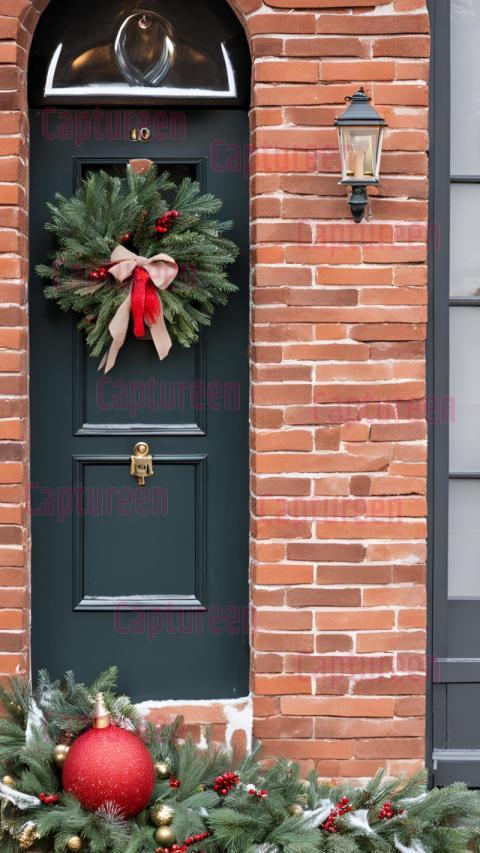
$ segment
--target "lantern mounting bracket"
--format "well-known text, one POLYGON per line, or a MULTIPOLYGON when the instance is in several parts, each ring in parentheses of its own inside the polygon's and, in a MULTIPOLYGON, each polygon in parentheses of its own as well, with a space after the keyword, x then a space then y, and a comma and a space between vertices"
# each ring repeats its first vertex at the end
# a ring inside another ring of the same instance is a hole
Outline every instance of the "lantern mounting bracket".
POLYGON ((349 203, 354 221, 358 224, 361 222, 364 217, 366 208, 367 208, 369 199, 366 185, 357 185, 352 187, 352 191, 349 199, 349 203))

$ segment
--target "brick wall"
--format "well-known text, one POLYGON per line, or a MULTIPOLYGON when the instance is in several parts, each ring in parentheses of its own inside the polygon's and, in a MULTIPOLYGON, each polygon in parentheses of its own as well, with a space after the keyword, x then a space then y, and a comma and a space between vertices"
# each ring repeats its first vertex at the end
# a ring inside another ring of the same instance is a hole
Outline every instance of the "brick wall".
MULTIPOLYGON (((428 85, 429 25, 424 0, 232 0, 250 38, 254 63, 251 166, 253 284, 252 293, 252 686, 255 735, 263 739, 266 753, 291 757, 329 777, 362 777, 385 765, 391 773, 417 766, 424 758, 425 668, 426 441, 424 344, 426 312, 428 85), (389 124, 380 187, 372 193, 370 220, 360 226, 353 225, 342 186, 333 120, 360 83, 365 86, 389 124)), ((24 487, 28 472, 26 260, 27 167, 25 70, 29 40, 45 0, 1 0, 0 17, 0 495, 0 676, 28 669, 29 536, 24 487)), ((193 705, 186 710, 190 726, 214 723, 219 740, 237 728, 245 732, 245 709, 193 705)))

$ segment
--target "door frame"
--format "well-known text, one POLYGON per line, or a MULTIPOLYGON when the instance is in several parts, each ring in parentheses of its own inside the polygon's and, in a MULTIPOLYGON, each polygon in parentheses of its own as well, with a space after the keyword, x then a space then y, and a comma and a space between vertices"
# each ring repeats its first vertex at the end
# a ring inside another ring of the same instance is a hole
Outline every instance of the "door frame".
MULTIPOLYGON (((206 596, 202 594, 196 597, 174 600, 170 597, 139 602, 144 610, 163 609, 186 611, 207 610, 203 602, 206 596)), ((161 424, 160 430, 155 426, 142 425, 142 433, 164 436, 203 436, 205 432, 206 412, 199 411, 197 422, 175 429, 161 424)), ((250 486, 247 496, 248 503, 248 554, 244 567, 249 609, 253 604, 251 570, 253 545, 255 538, 252 530, 255 516, 252 504, 252 490, 250 486)), ((75 575, 71 610, 80 611, 114 610, 118 605, 117 601, 103 601, 97 606, 84 597, 81 579, 75 575)), ((248 7, 244 12, 242 5, 248 6, 250 0, 223 0, 239 20, 251 48, 250 31, 247 23, 248 7)), ((198 543, 196 550, 198 554, 198 565, 196 571, 198 579, 198 589, 203 593, 206 587, 206 560, 204 543, 198 543)), ((249 714, 252 715, 248 686, 237 697, 225 700, 220 690, 220 696, 205 700, 205 704, 215 703, 227 708, 231 702, 248 702, 249 714)), ((84 424, 77 406, 75 413, 74 432, 79 435, 104 436, 104 430, 94 428, 90 429, 84 424)), ((205 459, 200 451, 194 458, 195 466, 201 470, 196 490, 197 494, 206 490, 205 459)), ((22 111, 27 128, 29 108, 26 102, 30 43, 25 55, 26 63, 22 107, 22 111)), ((244 159, 249 153, 247 146, 242 146, 242 160, 240 172, 247 184, 248 200, 248 212, 250 208, 252 178, 245 173, 244 159)), ((29 537, 28 554, 28 571, 31 579, 32 569, 31 532, 32 524, 29 499, 27 495, 27 520, 29 537)), ((42 0, 42 10, 30 20, 27 28, 30 42, 41 14, 49 6, 50 0, 42 0)), ((202 376, 205 367, 205 346, 196 348, 196 372, 202 376)), ((32 660, 31 597, 29 601, 28 648, 28 663, 31 677, 32 660)), ((166 110, 173 109, 173 106, 153 103, 146 105, 140 101, 136 108, 152 112, 157 109, 166 110)), ((27 199, 26 210, 26 256, 29 257, 30 247, 29 232, 30 206, 27 199)), ((250 354, 247 395, 249 410, 251 405, 251 379, 255 361, 250 354)), ((248 107, 241 107, 250 120, 250 134, 255 130, 255 115, 251 102, 248 107)), ((174 455, 154 456, 155 461, 170 462, 183 462, 184 458, 174 455)), ((74 175, 79 176, 79 167, 90 159, 80 154, 74 160, 74 175)), ((192 699, 187 696, 175 701, 187 708, 192 704, 199 703, 199 699, 192 699)), ((80 455, 73 460, 78 479, 78 471, 89 457, 80 455)), ((253 662, 254 650, 249 642, 250 661, 247 676, 250 681, 254 669, 253 662)), ((250 455, 253 448, 251 416, 249 414, 248 429, 248 446, 250 455)), ((200 158, 197 163, 200 181, 206 173, 206 161, 200 158)), ((251 240, 249 241, 249 259, 250 273, 256 268, 251 240)), ((112 104, 105 109, 136 109, 134 104, 112 104)), ((58 109, 82 109, 82 103, 60 105, 58 109)), ((253 342, 251 318, 249 318, 248 343, 249 352, 253 342)), ((193 163, 192 158, 175 157, 170 158, 177 162, 193 163)), ((158 697, 153 694, 145 700, 146 704, 159 702, 158 697)), ((126 428, 115 431, 118 436, 129 435, 131 430, 126 428)), ((251 214, 247 212, 245 222, 246 227, 250 233, 251 214)), ((31 397, 27 392, 28 418, 30 424, 31 397)), ((78 347, 81 342, 80 334, 74 334, 74 346, 78 347)), ((82 549, 76 530, 74 540, 76 549, 82 549)), ((30 164, 30 156, 28 156, 28 169, 25 176, 25 182, 28 187, 30 164)), ((123 158, 107 157, 108 162, 123 162, 123 158)), ((31 143, 27 132, 26 137, 26 147, 29 155, 31 143)), ((31 448, 28 444, 28 472, 31 464, 31 448)), ((138 156, 148 153, 146 148, 139 146, 138 156)), ((126 457, 113 457, 115 461, 125 462, 126 457)), ((199 109, 213 110, 217 105, 210 105, 199 109)), ((256 471, 250 460, 250 474, 256 471)), ((251 727, 246 729, 249 740, 251 738, 251 727)), ((252 278, 247 279, 250 294, 252 278)), ((179 106, 189 108, 188 102, 179 106)), ((235 109, 236 107, 226 105, 226 109, 235 109)), ((253 69, 252 55, 250 51, 250 62, 253 69)), ((200 337, 204 338, 204 332, 200 329, 200 337)), ((26 271, 25 277, 28 282, 30 277, 26 271)), ((27 489, 30 479, 29 472, 27 478, 27 489)), ((28 356, 32 352, 28 346, 28 356)))
MULTIPOLYGON (((428 425, 429 454, 428 459, 428 666, 429 675, 427 701, 427 763, 432 773, 435 784, 446 784, 460 777, 468 784, 477 787, 480 771, 480 749, 447 749, 447 691, 441 685, 461 681, 466 683, 480 680, 480 664, 474 659, 465 666, 463 660, 448 658, 448 589, 449 449, 449 431, 451 416, 442 418, 430 417, 428 425), (445 748, 436 747, 439 730, 445 748)), ((432 402, 431 411, 445 413, 450 411, 449 365, 450 361, 450 306, 466 304, 463 299, 450 299, 450 242, 451 186, 460 181, 451 175, 451 50, 450 33, 451 0, 428 0, 432 42, 430 79, 430 160, 429 261, 429 307, 427 349, 427 395, 432 402)), ((463 183, 473 182, 473 178, 462 178, 463 183)))
MULTIPOLYGON (((433 775, 434 770, 433 747, 434 684, 435 670, 433 652, 436 647, 435 614, 443 612, 443 625, 446 618, 446 589, 448 565, 441 555, 447 544, 448 496, 443 484, 448 476, 448 430, 439 430, 430 417, 427 421, 428 429, 427 523, 428 527, 427 571, 427 657, 426 764, 433 775)), ((449 234, 450 208, 450 187, 444 175, 450 175, 450 90, 449 79, 450 51, 449 0, 445 4, 449 15, 440 14, 438 0, 428 0, 431 33, 429 130, 430 134, 429 165, 429 232, 438 225, 441 234, 449 234), (445 16, 448 24, 445 28, 445 16)), ((439 326, 448 323, 448 313, 442 310, 443 299, 438 294, 448 292, 449 242, 440 240, 440 253, 435 252, 435 241, 430 238, 428 256, 428 317, 426 351, 427 373, 427 398, 433 399, 444 390, 445 378, 448 386, 449 337, 444 338, 444 348, 439 347, 439 326), (438 281, 438 293, 433 285, 438 281)), ((440 640, 445 645, 445 635, 440 640)))

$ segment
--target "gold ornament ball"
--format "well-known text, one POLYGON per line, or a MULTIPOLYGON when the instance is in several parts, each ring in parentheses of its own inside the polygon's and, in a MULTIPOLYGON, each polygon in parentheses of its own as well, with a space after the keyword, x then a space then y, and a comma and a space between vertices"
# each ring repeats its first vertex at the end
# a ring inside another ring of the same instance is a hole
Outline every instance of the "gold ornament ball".
POLYGON ((161 826, 156 829, 154 837, 156 842, 161 845, 166 846, 172 845, 175 841, 175 836, 170 826, 161 826))
POLYGON ((82 848, 82 841, 80 837, 75 835, 70 838, 67 842, 67 849, 71 851, 80 851, 82 848))
POLYGON ((53 759, 55 763, 60 769, 64 764, 69 751, 69 747, 63 744, 59 744, 54 747, 53 754, 53 759))
POLYGON ((157 762, 155 766, 156 773, 159 779, 166 779, 170 777, 171 773, 171 769, 167 762, 157 762))
POLYGON ((169 804, 164 803, 156 807, 152 810, 152 820, 154 824, 158 827, 163 826, 167 826, 172 823, 173 818, 175 813, 173 808, 169 804))
POLYGON ((303 815, 304 811, 301 805, 297 803, 295 803, 288 806, 288 811, 290 815, 295 816, 299 816, 303 815))
POLYGON ((5 775, 2 779, 2 783, 7 786, 10 787, 15 787, 15 781, 13 777, 9 775, 5 775))

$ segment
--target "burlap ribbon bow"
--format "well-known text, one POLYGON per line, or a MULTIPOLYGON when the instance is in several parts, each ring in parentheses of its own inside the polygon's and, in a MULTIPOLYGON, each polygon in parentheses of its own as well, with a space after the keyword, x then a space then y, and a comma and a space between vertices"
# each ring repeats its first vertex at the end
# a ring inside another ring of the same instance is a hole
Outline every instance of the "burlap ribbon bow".
MULTIPOLYGON (((110 274, 120 283, 133 276, 134 279, 129 286, 127 295, 124 301, 119 307, 109 326, 112 342, 108 352, 103 358, 99 366, 99 370, 104 368, 106 374, 113 368, 119 351, 124 344, 129 325, 132 307, 132 292, 136 284, 137 271, 142 271, 144 276, 139 276, 139 285, 144 287, 143 298, 145 302, 145 283, 152 283, 158 291, 167 289, 176 277, 178 273, 178 266, 173 258, 165 254, 158 254, 149 259, 137 255, 119 244, 114 250, 111 256, 110 274)), ((154 315, 145 312, 145 322, 149 326, 154 344, 161 360, 167 356, 172 344, 164 319, 161 299, 156 293, 158 301, 157 310, 154 315)))

